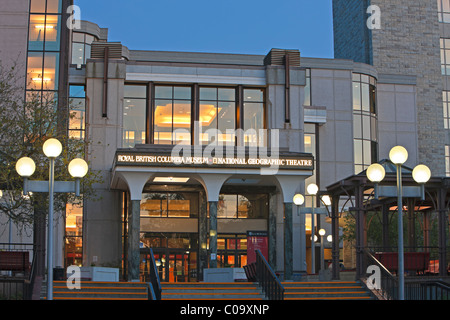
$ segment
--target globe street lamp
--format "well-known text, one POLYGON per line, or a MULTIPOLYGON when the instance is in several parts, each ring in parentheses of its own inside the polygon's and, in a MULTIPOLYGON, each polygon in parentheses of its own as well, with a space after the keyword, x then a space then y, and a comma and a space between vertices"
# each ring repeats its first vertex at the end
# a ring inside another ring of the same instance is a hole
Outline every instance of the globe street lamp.
MULTIPOLYGON (((399 287, 399 300, 404 300, 404 256, 403 233, 403 217, 402 211, 403 207, 402 200, 403 191, 402 182, 402 165, 408 160, 408 152, 403 146, 395 146, 390 150, 389 157, 392 163, 396 164, 397 195, 398 221, 398 265, 399 287)), ((417 165, 412 172, 413 179, 421 186, 421 197, 423 200, 425 196, 424 185, 431 177, 431 172, 427 166, 423 165, 417 165)), ((375 183, 375 198, 378 199, 378 183, 382 181, 385 175, 384 168, 378 164, 373 164, 367 169, 366 174, 369 180, 375 183)))
POLYGON ((319 234, 321 238, 321 270, 324 270, 324 243, 323 239, 325 235, 326 231, 323 228, 319 230, 319 234))
POLYGON ((16 170, 20 176, 24 177, 24 188, 23 192, 26 196, 29 191, 36 192, 49 192, 49 198, 48 232, 47 247, 47 266, 48 270, 47 277, 47 300, 53 300, 53 224, 54 202, 54 192, 65 193, 74 192, 78 197, 80 194, 80 179, 86 175, 88 170, 88 164, 82 159, 73 159, 69 165, 69 173, 77 180, 73 181, 55 181, 54 177, 55 159, 62 153, 62 145, 57 139, 51 138, 46 141, 43 146, 43 152, 48 157, 50 162, 49 171, 49 181, 29 181, 28 179, 34 172, 36 167, 34 162, 31 158, 25 157, 18 160, 16 164, 16 170))

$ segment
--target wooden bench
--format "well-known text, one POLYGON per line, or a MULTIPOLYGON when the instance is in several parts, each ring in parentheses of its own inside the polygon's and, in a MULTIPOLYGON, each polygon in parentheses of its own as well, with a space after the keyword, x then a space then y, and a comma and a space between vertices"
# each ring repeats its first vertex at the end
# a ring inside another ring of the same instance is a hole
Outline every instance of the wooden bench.
POLYGON ((25 251, 0 251, 0 270, 4 271, 8 271, 23 272, 29 271, 30 267, 29 256, 29 252, 25 251))
MULTIPOLYGON (((430 260, 430 256, 429 252, 405 252, 404 255, 404 270, 406 271, 425 272, 429 267, 430 260)), ((398 271, 398 252, 380 252, 374 254, 375 258, 389 270, 394 272, 398 271)))

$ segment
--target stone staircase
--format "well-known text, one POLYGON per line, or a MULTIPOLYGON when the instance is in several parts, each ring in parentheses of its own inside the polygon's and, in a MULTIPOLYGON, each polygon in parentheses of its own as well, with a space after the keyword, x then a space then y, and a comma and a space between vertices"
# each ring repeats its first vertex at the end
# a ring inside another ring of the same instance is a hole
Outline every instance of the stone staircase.
MULTIPOLYGON (((148 284, 143 282, 106 282, 82 281, 80 290, 75 289, 71 290, 67 288, 66 281, 54 281, 53 292, 53 300, 149 300, 148 291, 148 284)), ((42 288, 45 290, 41 296, 41 299, 46 299, 46 288, 42 288)))
POLYGON ((162 291, 162 300, 262 300, 266 298, 258 287, 256 283, 248 282, 189 282, 185 283, 161 283, 162 291))
POLYGON ((322 282, 281 282, 285 289, 284 299, 287 300, 374 300, 375 298, 367 288, 363 284, 358 281, 332 281, 326 282, 320 281, 322 282))

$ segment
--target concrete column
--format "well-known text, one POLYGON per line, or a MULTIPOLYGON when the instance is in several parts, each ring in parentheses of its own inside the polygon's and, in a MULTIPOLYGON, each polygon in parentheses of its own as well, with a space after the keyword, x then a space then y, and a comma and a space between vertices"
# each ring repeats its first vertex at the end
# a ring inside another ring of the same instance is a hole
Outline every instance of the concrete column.
POLYGON ((291 280, 293 273, 293 243, 292 239, 293 227, 293 218, 292 213, 293 207, 293 203, 285 203, 284 206, 285 221, 284 226, 284 265, 285 263, 284 270, 285 268, 284 279, 287 280, 291 280))
POLYGON ((209 267, 212 268, 217 268, 217 208, 218 202, 216 201, 209 201, 209 205, 210 225, 210 236, 209 240, 210 256, 210 262, 209 267))
POLYGON ((130 207, 128 217, 128 281, 139 281, 139 273, 140 251, 139 240, 140 242, 140 200, 130 200, 130 207))
POLYGON ((269 265, 276 271, 276 231, 277 225, 276 226, 277 203, 277 194, 271 194, 269 201, 269 217, 268 226, 269 256, 269 265))
POLYGON ((208 203, 207 201, 205 192, 200 192, 199 198, 200 196, 199 225, 199 243, 198 276, 198 280, 201 281, 203 280, 203 269, 208 267, 207 243, 207 232, 208 228, 207 221, 207 207, 208 203))

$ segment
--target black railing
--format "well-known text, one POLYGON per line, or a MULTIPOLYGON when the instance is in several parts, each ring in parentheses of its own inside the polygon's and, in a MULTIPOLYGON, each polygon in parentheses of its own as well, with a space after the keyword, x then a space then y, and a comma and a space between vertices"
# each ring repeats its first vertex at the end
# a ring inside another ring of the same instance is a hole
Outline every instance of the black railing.
POLYGON ((283 300, 285 290, 278 278, 273 270, 267 262, 265 258, 262 254, 260 250, 256 250, 256 277, 259 284, 262 288, 266 296, 270 300, 283 300))
POLYGON ((149 247, 150 253, 150 278, 150 282, 152 286, 153 292, 156 300, 161 300, 161 290, 162 292, 160 280, 155 260, 153 252, 154 251, 150 248, 149 247))
POLYGON ((365 264, 366 266, 365 270, 368 270, 367 267, 373 265, 379 268, 380 272, 380 279, 372 279, 369 274, 368 282, 373 280, 373 282, 367 285, 373 286, 373 290, 377 292, 379 297, 383 299, 390 300, 396 300, 398 297, 398 282, 397 280, 386 267, 377 260, 368 249, 364 249, 365 264))
POLYGON ((35 256, 34 244, 8 243, 0 243, 0 252, 2 256, 0 259, 0 300, 30 300, 32 296, 33 288, 35 277, 35 270, 34 266, 35 256), (28 261, 30 256, 32 257, 32 262, 28 261))

